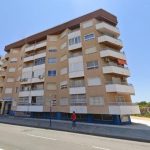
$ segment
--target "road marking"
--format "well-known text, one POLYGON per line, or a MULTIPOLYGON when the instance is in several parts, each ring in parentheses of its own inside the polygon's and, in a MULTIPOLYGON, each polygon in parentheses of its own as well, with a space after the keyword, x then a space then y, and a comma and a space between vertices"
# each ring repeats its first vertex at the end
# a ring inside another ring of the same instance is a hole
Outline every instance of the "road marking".
POLYGON ((30 134, 26 134, 26 135, 37 138, 42 138, 43 139, 56 141, 57 139, 47 137, 41 136, 30 134))
POLYGON ((97 146, 93 146, 91 147, 95 149, 106 150, 110 150, 110 149, 102 147, 97 146))

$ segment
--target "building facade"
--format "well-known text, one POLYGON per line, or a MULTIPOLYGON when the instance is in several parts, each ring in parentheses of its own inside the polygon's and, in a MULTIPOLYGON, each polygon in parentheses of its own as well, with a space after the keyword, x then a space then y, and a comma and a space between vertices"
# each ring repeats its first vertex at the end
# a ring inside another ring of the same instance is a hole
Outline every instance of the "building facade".
POLYGON ((6 46, 4 50, 8 53, 5 56, 5 63, 3 63, 2 68, 6 71, 3 77, 4 81, 2 93, 2 100, 11 101, 11 112, 15 115, 29 115, 33 117, 49 118, 50 105, 52 108, 52 112, 53 118, 60 119, 70 119, 70 114, 74 111, 76 112, 80 121, 89 122, 102 122, 118 124, 126 123, 130 123, 130 115, 133 114, 140 113, 138 106, 132 104, 131 95, 134 94, 134 87, 126 81, 130 75, 130 71, 127 67, 127 62, 125 54, 122 49, 123 48, 123 44, 119 37, 120 33, 117 27, 117 17, 101 9, 91 13, 80 17, 55 27, 39 33, 6 46))

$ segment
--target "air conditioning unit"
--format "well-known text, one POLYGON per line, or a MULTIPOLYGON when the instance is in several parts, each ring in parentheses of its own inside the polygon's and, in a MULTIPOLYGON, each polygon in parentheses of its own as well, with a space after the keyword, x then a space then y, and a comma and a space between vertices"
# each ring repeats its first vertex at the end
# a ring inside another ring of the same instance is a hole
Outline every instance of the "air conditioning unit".
POLYGON ((45 77, 43 75, 39 75, 39 79, 43 79, 45 77))
POLYGON ((20 82, 23 82, 23 79, 21 77, 20 82))

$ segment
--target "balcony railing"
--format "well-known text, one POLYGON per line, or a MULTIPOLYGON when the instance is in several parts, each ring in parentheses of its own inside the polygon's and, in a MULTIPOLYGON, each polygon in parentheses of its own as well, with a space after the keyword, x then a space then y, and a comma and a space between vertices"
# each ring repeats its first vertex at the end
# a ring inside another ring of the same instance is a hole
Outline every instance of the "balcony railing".
POLYGON ((70 99, 70 105, 73 106, 82 106, 87 105, 87 100, 85 99, 70 99))
POLYGON ((106 84, 119 84, 124 85, 133 86, 133 85, 128 83, 124 81, 106 81, 106 84))
POLYGON ((107 104, 111 105, 115 105, 120 106, 124 105, 127 106, 134 106, 138 105, 131 102, 110 102, 107 104))
POLYGON ((21 106, 40 106, 44 104, 44 102, 31 103, 23 102, 19 102, 18 105, 21 106))
POLYGON ((70 83, 70 86, 71 88, 76 87, 85 87, 85 82, 84 81, 81 83, 70 83))
POLYGON ((127 67, 113 63, 109 62, 111 63, 104 64, 104 66, 113 66, 122 68, 127 69, 129 68, 127 67))
POLYGON ((69 58, 81 56, 83 55, 82 52, 78 52, 80 53, 73 53, 69 55, 69 58))

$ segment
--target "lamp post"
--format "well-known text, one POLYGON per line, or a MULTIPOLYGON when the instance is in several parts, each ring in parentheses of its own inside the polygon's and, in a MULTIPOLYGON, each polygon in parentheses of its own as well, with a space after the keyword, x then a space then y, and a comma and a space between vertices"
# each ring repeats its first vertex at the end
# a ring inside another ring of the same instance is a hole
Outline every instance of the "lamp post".
POLYGON ((52 101, 50 99, 49 103, 50 101, 50 128, 52 125, 52 123, 51 118, 52 116, 51 111, 52 113, 51 107, 51 103, 52 101))

